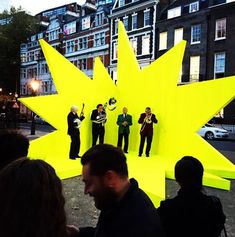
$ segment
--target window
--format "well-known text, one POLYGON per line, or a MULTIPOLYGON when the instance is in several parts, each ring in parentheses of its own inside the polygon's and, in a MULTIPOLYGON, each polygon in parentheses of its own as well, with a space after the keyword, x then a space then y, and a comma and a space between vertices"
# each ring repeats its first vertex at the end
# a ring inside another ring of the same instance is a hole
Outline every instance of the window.
POLYGON ((113 46, 113 58, 114 60, 117 59, 118 55, 117 47, 117 43, 114 43, 113 46))
POLYGON ((114 28, 114 34, 117 34, 118 32, 118 19, 115 19, 114 28))
POLYGON ((26 77, 26 69, 25 68, 21 68, 21 79, 25 79, 26 77))
POLYGON ((123 18, 123 23, 125 27, 126 31, 128 31, 128 17, 127 16, 123 18))
POLYGON ((105 33, 103 32, 101 33, 95 34, 94 37, 94 47, 100 46, 105 44, 105 33))
POLYGON ((96 17, 95 18, 95 25, 98 26, 103 24, 104 16, 104 14, 102 13, 97 13, 96 17))
POLYGON ((143 36, 142 41, 142 55, 145 55, 150 53, 150 37, 148 34, 147 36, 143 36))
POLYGON ((87 37, 82 37, 84 38, 79 38, 79 49, 86 49, 88 47, 87 42, 87 37))
POLYGON ((220 52, 215 54, 214 63, 214 78, 219 78, 224 77, 225 71, 225 52, 220 52))
POLYGON ((76 32, 76 21, 73 22, 65 24, 63 28, 65 28, 63 30, 66 36, 67 35, 72 34, 76 32))
POLYGON ((27 54, 25 53, 21 53, 21 62, 23 63, 27 62, 27 54))
POLYGON ((199 2, 194 2, 190 4, 189 7, 189 13, 191 13, 195 12, 199 10, 199 2))
POLYGON ((216 20, 216 24, 215 39, 217 40, 221 39, 225 39, 226 37, 226 18, 222 19, 220 19, 216 20))
POLYGON ((190 82, 194 82, 199 81, 200 65, 200 56, 191 56, 190 59, 190 82))
POLYGON ((119 7, 121 7, 125 5, 125 0, 119 0, 119 7))
POLYGON ((150 10, 146 10, 145 12, 144 10, 144 26, 149 26, 150 24, 150 10))
POLYGON ((159 39, 159 50, 163 50, 167 49, 167 32, 162 32, 161 34, 160 32, 159 39))
POLYGON ((200 24, 198 25, 193 25, 191 28, 191 44, 193 44, 200 43, 201 37, 201 26, 200 24))
POLYGON ((178 8, 175 8, 168 10, 168 14, 167 18, 169 19, 174 18, 180 16, 181 16, 181 7, 176 7, 178 8))
POLYGON ((132 47, 135 55, 137 54, 137 39, 136 40, 135 38, 130 40, 131 42, 132 47))
POLYGON ((66 53, 70 53, 75 52, 75 42, 73 41, 69 41, 67 42, 66 43, 66 53))
POLYGON ((174 38, 174 45, 175 45, 180 42, 183 38, 183 28, 177 28, 179 29, 175 29, 174 38))
POLYGON ((133 14, 132 17, 132 30, 138 29, 137 28, 137 14, 133 14))

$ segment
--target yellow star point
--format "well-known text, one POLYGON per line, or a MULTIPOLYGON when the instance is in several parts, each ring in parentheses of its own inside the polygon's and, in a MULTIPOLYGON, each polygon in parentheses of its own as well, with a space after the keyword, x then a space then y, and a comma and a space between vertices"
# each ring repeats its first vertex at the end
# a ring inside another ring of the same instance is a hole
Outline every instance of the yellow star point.
POLYGON ((58 94, 49 96, 40 96, 33 98, 22 98, 21 102, 38 114, 58 130, 31 142, 29 155, 34 158, 42 158, 54 166, 61 178, 66 178, 81 174, 81 166, 79 161, 72 161, 68 159, 70 140, 67 134, 67 127, 66 118, 72 105, 78 105, 81 110, 81 104, 85 102, 85 119, 80 130, 81 134, 81 154, 91 146, 91 123, 90 116, 91 112, 99 102, 103 104, 113 97, 117 100, 117 108, 113 111, 108 111, 108 120, 106 124, 105 143, 117 144, 117 128, 116 123, 117 115, 121 113, 122 107, 126 106, 133 118, 133 126, 131 127, 129 153, 127 157, 130 176, 136 177, 142 189, 147 192, 157 207, 161 200, 165 198, 165 178, 174 178, 174 165, 182 156, 189 155, 196 157, 203 163, 205 171, 204 184, 210 186, 229 190, 230 182, 223 178, 235 178, 235 166, 220 153, 212 147, 195 132, 235 97, 235 77, 206 81, 179 86, 177 85, 183 58, 186 41, 181 42, 147 67, 141 69, 131 46, 123 24, 119 21, 118 51, 118 82, 116 87, 99 58, 95 59, 94 76, 92 80, 44 41, 40 41, 41 45, 55 84, 58 94), (159 121, 155 127, 150 158, 137 158, 137 154, 140 138, 139 132, 140 126, 137 122, 140 115, 144 110, 149 105, 159 121), (223 93, 220 92, 223 87, 223 93))

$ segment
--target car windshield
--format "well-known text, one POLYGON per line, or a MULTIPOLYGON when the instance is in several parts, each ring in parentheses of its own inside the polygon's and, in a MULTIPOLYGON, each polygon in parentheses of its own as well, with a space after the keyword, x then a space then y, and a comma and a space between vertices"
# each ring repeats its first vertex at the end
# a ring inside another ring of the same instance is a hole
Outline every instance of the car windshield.
POLYGON ((216 127, 212 125, 207 123, 205 126, 208 127, 216 127))

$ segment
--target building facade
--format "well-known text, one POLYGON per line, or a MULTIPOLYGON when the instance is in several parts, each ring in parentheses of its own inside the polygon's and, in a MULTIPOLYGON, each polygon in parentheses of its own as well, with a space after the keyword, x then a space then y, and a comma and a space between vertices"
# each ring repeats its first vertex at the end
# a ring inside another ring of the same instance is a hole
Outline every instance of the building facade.
POLYGON ((110 30, 108 16, 113 5, 111 0, 104 1, 99 1, 96 3, 93 1, 88 1, 85 5, 81 6, 76 3, 73 3, 44 11, 35 16, 40 20, 41 28, 41 32, 32 36, 29 42, 21 45, 21 74, 20 78, 21 82, 21 96, 32 95, 31 81, 36 79, 40 85, 37 94, 51 94, 56 93, 56 89, 54 85, 46 62, 41 51, 38 41, 40 39, 44 39, 62 54, 71 62, 88 76, 91 78, 93 77, 93 64, 95 57, 100 57, 108 71, 108 69, 110 58, 109 54, 110 34, 110 30))
POLYGON ((157 8, 158 1, 154 0, 116 0, 110 15, 111 32, 110 53, 110 74, 114 81, 117 82, 117 54, 118 26, 118 20, 122 21, 125 27, 134 51, 137 57, 140 67, 142 68, 150 64, 155 58, 155 34, 154 23, 156 22, 157 8))
MULTIPOLYGON (((189 1, 184 0, 180 1, 175 1, 169 5, 162 11, 156 23, 157 40, 156 43, 156 56, 159 57, 176 44, 183 39, 187 41, 187 44, 180 76, 179 77, 179 84, 191 83, 200 81, 220 78, 235 75, 235 14, 235 2, 227 2, 224 0, 193 0, 189 1)), ((233 118, 235 122, 235 103, 233 102, 222 111, 226 120, 231 123, 233 118)))

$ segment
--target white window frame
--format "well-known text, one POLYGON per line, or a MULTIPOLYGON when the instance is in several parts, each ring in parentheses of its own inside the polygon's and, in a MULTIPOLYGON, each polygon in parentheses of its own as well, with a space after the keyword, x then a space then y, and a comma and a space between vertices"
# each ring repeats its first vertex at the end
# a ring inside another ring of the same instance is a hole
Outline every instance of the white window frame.
POLYGON ((142 55, 146 55, 150 54, 150 35, 146 35, 142 37, 142 50, 142 55), (143 49, 144 49, 143 45, 144 47, 144 39, 148 39, 149 40, 149 44, 147 50, 148 51, 144 51, 143 49))
POLYGON ((190 3, 189 8, 189 13, 191 13, 199 11, 199 2, 197 1, 195 2, 190 3), (196 10, 192 7, 196 6, 196 10))
POLYGON ((197 82, 199 81, 200 71, 200 59, 201 59, 200 55, 195 55, 197 56, 191 56, 190 59, 190 82, 197 82), (196 58, 198 62, 198 73, 196 70, 196 74, 193 70, 193 74, 191 70, 193 69, 192 64, 193 59, 194 59, 196 58))
POLYGON ((218 73, 225 73, 226 59, 226 53, 224 52, 218 52, 214 54, 214 77, 215 79, 215 75, 218 73), (218 70, 217 72, 217 61, 218 63, 217 58, 218 55, 223 55, 224 57, 224 61, 223 70, 218 70))
POLYGON ((129 23, 128 16, 124 16, 126 17, 123 17, 123 23, 126 30, 126 31, 130 31, 128 30, 129 26, 129 23), (126 21, 127 24, 125 24, 126 21))
POLYGON ((138 29, 138 20, 137 13, 133 13, 135 14, 132 14, 132 30, 134 30, 138 29), (136 26, 134 29, 134 17, 136 20, 136 26))
POLYGON ((221 40, 226 39, 226 18, 220 18, 222 19, 217 19, 215 23, 215 40, 221 40), (225 36, 219 37, 218 38, 218 34, 216 33, 218 33, 220 29, 219 28, 219 22, 224 21, 225 19, 225 36))
POLYGON ((114 24, 114 29, 115 27, 114 31, 114 35, 117 35, 118 33, 118 19, 115 19, 114 24))
POLYGON ((195 24, 197 25, 192 25, 191 28, 191 46, 193 44, 197 44, 201 43, 201 24, 195 24), (193 31, 194 27, 200 27, 200 39, 197 41, 193 41, 194 37, 193 39, 194 33, 193 35, 194 31, 194 29, 193 31))
POLYGON ((137 55, 137 42, 137 38, 134 38, 130 39, 130 40, 134 54, 137 55), (136 47, 134 47, 135 45, 136 47))
POLYGON ((166 30, 165 32, 161 32, 159 35, 159 50, 166 50, 167 48, 167 41, 168 33, 166 30))
POLYGON ((176 28, 174 32, 174 45, 178 44, 181 40, 183 40, 184 29, 182 28, 176 28), (179 41, 178 38, 176 41, 176 32, 180 30, 182 30, 182 37, 179 41))
POLYGON ((147 27, 151 25, 150 18, 151 18, 150 13, 150 9, 146 9, 144 12, 144 27, 147 27), (148 17, 149 24, 146 24, 146 20, 145 17, 148 12, 149 16, 149 19, 148 17))

